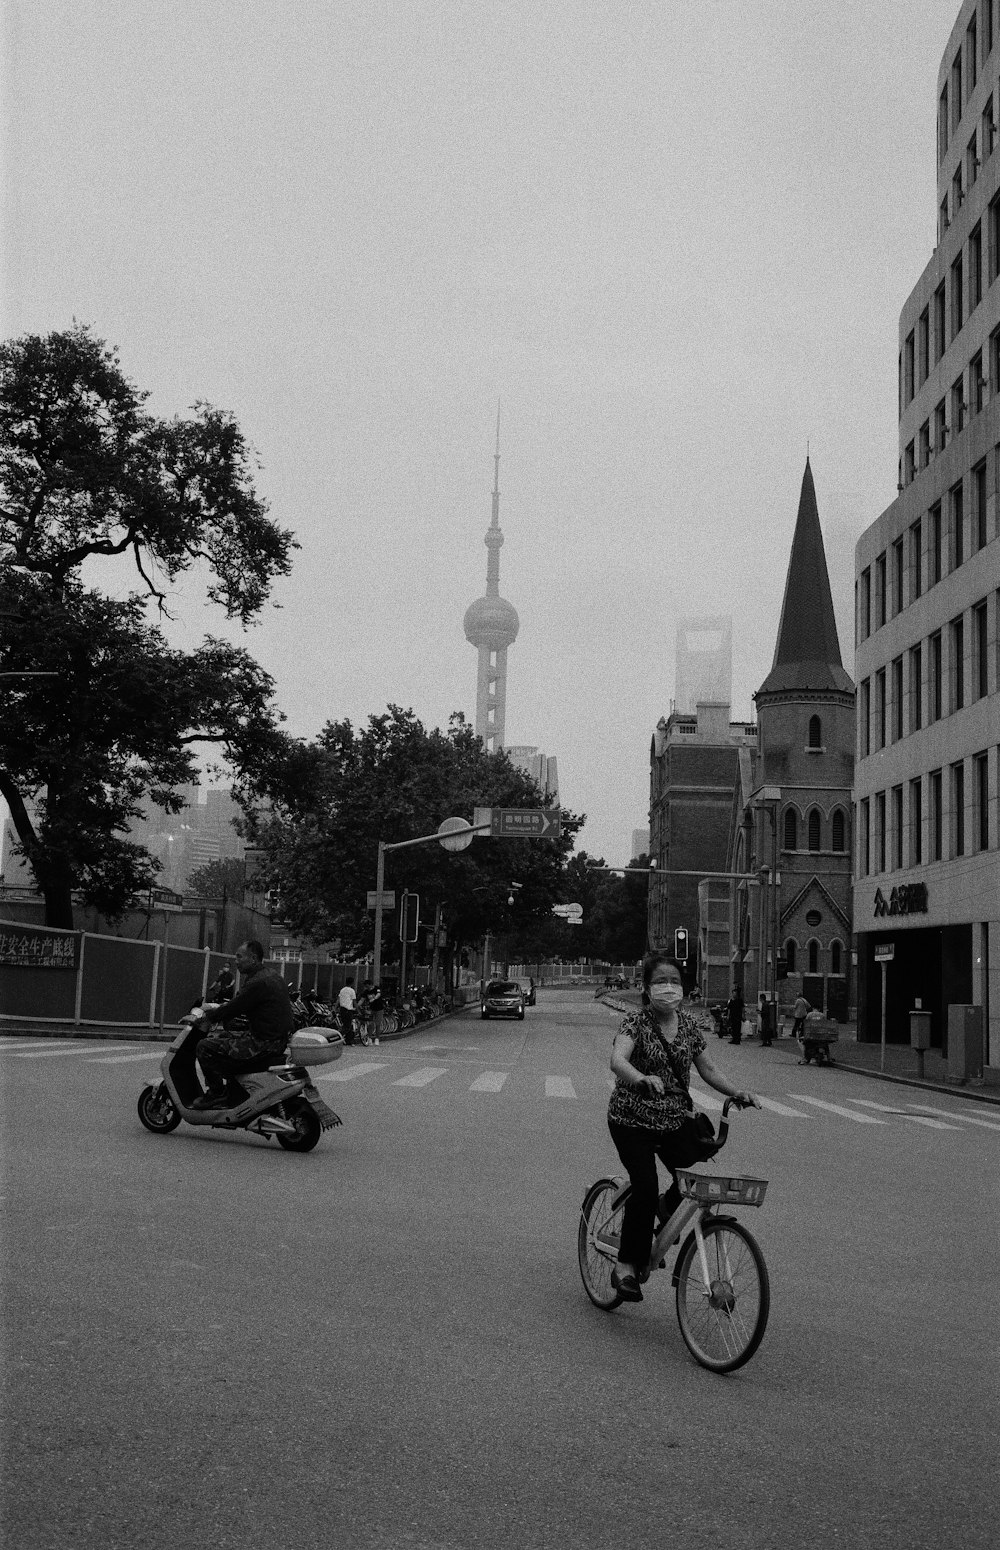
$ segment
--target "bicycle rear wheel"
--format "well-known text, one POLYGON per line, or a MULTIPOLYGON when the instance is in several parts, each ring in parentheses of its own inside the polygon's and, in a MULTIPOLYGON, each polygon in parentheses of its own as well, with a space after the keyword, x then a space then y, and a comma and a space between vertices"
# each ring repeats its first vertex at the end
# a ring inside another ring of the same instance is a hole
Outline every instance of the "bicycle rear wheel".
POLYGON ((578 1260, 584 1287, 591 1301, 599 1308, 609 1312, 623 1300, 611 1283, 611 1272, 616 1267, 626 1195, 614 1205, 615 1196, 620 1187, 616 1180, 605 1178, 594 1183, 588 1191, 583 1203, 578 1228, 578 1260))
POLYGON ((759 1346, 765 1332, 769 1311, 769 1279, 761 1250, 752 1235, 737 1221, 708 1218, 702 1224, 710 1283, 706 1286, 696 1240, 692 1232, 682 1247, 675 1272, 678 1322, 685 1342, 696 1361, 708 1369, 721 1373, 735 1370, 751 1358, 759 1346))

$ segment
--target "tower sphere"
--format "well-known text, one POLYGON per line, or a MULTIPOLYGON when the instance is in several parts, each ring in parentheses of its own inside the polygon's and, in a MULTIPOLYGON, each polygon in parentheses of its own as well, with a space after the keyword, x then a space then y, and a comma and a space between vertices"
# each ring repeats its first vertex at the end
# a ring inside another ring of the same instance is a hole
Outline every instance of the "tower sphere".
POLYGON ((516 638, 519 630, 519 619, 516 609, 504 598, 497 596, 484 596, 471 603, 464 616, 464 632, 468 641, 475 646, 485 646, 494 651, 510 646, 516 638))

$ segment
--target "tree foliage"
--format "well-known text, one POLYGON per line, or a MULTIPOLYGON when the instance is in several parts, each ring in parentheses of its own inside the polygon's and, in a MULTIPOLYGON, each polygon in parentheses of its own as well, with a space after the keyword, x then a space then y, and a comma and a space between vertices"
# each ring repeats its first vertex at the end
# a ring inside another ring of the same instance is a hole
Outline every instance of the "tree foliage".
MULTIPOLYGON (((448 732, 426 729, 412 711, 392 706, 358 730, 348 720, 328 724, 313 743, 298 745, 270 790, 271 804, 251 822, 250 840, 261 849, 257 886, 275 889, 290 927, 319 941, 337 937, 363 951, 371 947, 373 923, 366 906, 367 892, 375 887, 378 841, 390 844, 434 833, 442 820, 453 815, 471 819, 476 806, 537 808, 543 799, 534 781, 512 765, 504 754, 489 754, 461 715, 453 716, 448 732)), ((515 929, 519 923, 550 918, 552 903, 563 897, 563 863, 583 820, 564 812, 563 837, 557 842, 477 839, 464 851, 450 854, 434 843, 387 854, 385 887, 420 892, 425 920, 440 903, 452 939, 468 943, 488 931, 515 929)))
POLYGON ((241 858, 232 857, 213 860, 192 871, 186 880, 185 893, 203 899, 218 899, 223 897, 239 902, 243 902, 246 872, 245 862, 241 858))
POLYGON ((192 419, 157 420, 143 408, 146 397, 123 375, 116 353, 77 325, 68 332, 22 338, 0 346, 0 675, 0 792, 8 803, 21 847, 45 896, 48 924, 72 926, 72 892, 114 919, 152 881, 159 866, 126 832, 145 793, 171 812, 181 806, 173 788, 197 779, 196 743, 213 742, 232 765, 236 788, 250 794, 285 747, 269 677, 244 650, 210 637, 191 653, 173 649, 146 616, 150 599, 163 608, 168 584, 195 567, 207 576, 209 597, 229 616, 246 622, 262 607, 273 579, 289 571, 292 537, 271 521, 252 487, 252 458, 235 422, 224 412, 199 404, 192 419), (95 557, 120 556, 140 587, 124 599, 108 597, 84 585, 80 567, 95 557))

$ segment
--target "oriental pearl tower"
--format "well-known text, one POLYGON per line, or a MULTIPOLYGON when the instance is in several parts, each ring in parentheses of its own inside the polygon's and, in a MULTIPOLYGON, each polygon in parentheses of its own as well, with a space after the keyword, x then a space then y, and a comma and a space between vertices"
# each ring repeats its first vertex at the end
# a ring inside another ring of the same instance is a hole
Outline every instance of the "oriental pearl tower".
POLYGON ((498 405, 494 487, 492 497, 492 520, 484 539, 488 552, 486 593, 471 604, 464 615, 464 629, 467 640, 478 650, 476 732, 489 752, 498 752, 504 745, 507 650, 517 637, 519 626, 517 610, 499 594, 499 553, 504 541, 499 525, 499 448, 500 414, 498 405))

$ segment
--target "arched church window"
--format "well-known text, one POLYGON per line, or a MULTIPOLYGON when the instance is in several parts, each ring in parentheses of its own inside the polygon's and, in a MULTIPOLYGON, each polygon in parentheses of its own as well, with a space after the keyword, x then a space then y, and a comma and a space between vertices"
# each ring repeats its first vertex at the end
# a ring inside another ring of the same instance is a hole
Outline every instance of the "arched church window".
POLYGON ((808 815, 808 850, 817 852, 820 848, 821 834, 821 816, 818 808, 813 808, 808 815))
POLYGON ((821 720, 818 715, 814 715, 809 719, 808 734, 808 746, 812 749, 820 749, 822 746, 822 729, 821 720))
POLYGON ((811 939, 808 944, 808 974, 815 975, 819 973, 819 961, 820 943, 815 939, 811 939))
POLYGON ((796 943, 794 939, 788 939, 785 944, 785 954, 788 973, 796 973, 796 943))
POLYGON ((845 818, 844 811, 838 808, 834 812, 832 820, 832 849, 837 852, 843 852, 845 848, 845 818))
POLYGON ((797 846, 797 815, 794 808, 787 808, 784 815, 783 832, 783 848, 787 850, 795 850, 797 846))
POLYGON ((842 972, 842 944, 836 940, 831 943, 831 973, 839 976, 842 972))

